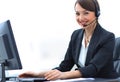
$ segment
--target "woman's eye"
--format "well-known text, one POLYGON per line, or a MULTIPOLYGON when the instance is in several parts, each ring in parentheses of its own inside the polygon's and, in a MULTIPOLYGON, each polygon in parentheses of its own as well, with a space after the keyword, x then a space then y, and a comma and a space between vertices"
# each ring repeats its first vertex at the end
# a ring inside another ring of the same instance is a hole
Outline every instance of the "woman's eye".
POLYGON ((79 15, 81 14, 78 12, 76 12, 77 17, 79 15))
POLYGON ((89 14, 89 12, 84 12, 84 16, 85 15, 89 14))

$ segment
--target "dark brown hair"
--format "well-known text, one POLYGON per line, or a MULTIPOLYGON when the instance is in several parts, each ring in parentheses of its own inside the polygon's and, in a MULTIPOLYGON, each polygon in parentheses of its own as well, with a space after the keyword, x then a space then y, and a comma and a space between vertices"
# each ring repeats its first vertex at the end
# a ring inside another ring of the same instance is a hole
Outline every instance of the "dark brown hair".
POLYGON ((99 17, 100 13, 100 8, 98 3, 97 0, 77 0, 75 4, 75 7, 77 3, 85 9, 89 11, 91 11, 95 12, 96 17, 99 17))

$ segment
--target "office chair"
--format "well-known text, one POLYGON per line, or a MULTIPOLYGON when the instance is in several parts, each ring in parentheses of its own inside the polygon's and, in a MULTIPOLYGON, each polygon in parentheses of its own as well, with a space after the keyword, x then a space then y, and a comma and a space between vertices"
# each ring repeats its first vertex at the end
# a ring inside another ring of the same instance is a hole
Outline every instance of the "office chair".
POLYGON ((120 74, 120 37, 117 37, 115 40, 115 46, 113 54, 114 67, 116 71, 120 74))

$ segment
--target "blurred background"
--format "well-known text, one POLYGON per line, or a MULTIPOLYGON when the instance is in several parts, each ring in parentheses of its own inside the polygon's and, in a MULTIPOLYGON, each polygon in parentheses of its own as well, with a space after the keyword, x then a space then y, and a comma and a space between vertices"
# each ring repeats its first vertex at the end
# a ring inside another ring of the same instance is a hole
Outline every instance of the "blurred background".
MULTIPOLYGON (((58 66, 63 59, 65 54, 68 47, 68 46, 72 32, 76 29, 82 28, 76 23, 75 17, 74 4, 76 0, 0 0, 0 22, 2 22, 9 19, 11 22, 12 27, 14 34, 16 42, 20 57, 23 67, 22 71, 26 71, 30 70, 35 71, 39 71, 48 70, 58 66)), ((116 37, 119 37, 120 35, 119 29, 120 27, 119 21, 120 17, 120 12, 118 8, 120 7, 118 0, 98 0, 99 4, 100 4, 101 14, 99 18, 99 21, 102 26, 106 29, 114 33, 116 37)))

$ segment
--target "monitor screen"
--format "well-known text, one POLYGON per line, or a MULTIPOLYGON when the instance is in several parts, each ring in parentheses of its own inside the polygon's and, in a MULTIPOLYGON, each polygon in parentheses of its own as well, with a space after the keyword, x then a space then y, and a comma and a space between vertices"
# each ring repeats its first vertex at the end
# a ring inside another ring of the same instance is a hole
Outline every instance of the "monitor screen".
POLYGON ((16 44, 14 36, 10 22, 10 20, 6 20, 8 21, 5 21, 1 23, 0 24, 0 78, 3 78, 4 80, 5 76, 4 73, 5 75, 5 70, 11 70, 22 69, 22 66, 19 55, 16 44))

